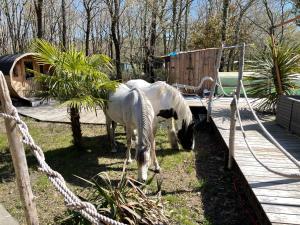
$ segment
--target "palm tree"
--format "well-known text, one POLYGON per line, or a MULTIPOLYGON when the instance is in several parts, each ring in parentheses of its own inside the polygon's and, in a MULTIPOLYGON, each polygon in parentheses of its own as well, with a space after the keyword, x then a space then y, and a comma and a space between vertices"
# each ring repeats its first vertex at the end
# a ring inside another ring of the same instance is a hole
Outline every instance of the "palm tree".
POLYGON ((80 111, 82 108, 87 109, 94 109, 98 106, 103 107, 107 98, 109 91, 114 91, 118 83, 110 80, 106 73, 112 69, 110 62, 110 58, 107 56, 99 54, 90 56, 85 56, 84 52, 78 51, 72 46, 68 51, 62 51, 58 48, 45 40, 38 39, 33 42, 33 48, 38 54, 35 58, 39 64, 49 64, 50 66, 49 71, 52 75, 37 73, 36 80, 43 89, 38 91, 38 95, 44 98, 53 98, 68 106, 68 111, 70 115, 74 145, 80 148, 82 136, 80 122, 80 111))
POLYGON ((293 94, 294 90, 298 88, 295 82, 299 78, 300 68, 300 43, 284 42, 284 41, 279 43, 273 47, 272 43, 270 40, 265 46, 265 48, 257 48, 253 63, 250 65, 251 69, 256 73, 245 78, 249 81, 249 89, 246 91, 251 95, 262 99, 258 105, 258 109, 262 111, 270 111, 274 112, 276 108, 277 101, 281 93, 286 95, 293 94), (278 82, 278 79, 275 66, 274 65, 274 60, 277 60, 280 82, 278 82), (276 49, 275 52, 273 48, 277 48, 276 49))

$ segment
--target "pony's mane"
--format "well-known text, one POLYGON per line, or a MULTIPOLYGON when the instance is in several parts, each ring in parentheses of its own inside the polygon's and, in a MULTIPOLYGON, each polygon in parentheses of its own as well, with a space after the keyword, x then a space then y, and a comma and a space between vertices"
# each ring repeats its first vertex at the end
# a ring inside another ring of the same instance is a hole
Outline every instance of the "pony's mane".
POLYGON ((189 107, 187 103, 183 97, 180 91, 165 82, 161 81, 158 81, 154 83, 151 85, 163 86, 167 91, 164 93, 167 95, 167 99, 171 101, 172 101, 171 106, 176 110, 179 121, 182 122, 184 119, 187 125, 189 125, 192 121, 193 119, 192 114, 189 107))
POLYGON ((145 95, 142 91, 137 88, 135 88, 131 90, 134 91, 136 91, 139 97, 138 100, 138 104, 142 105, 141 106, 140 109, 141 109, 140 114, 141 112, 141 119, 138 119, 138 132, 141 132, 143 138, 139 138, 138 141, 139 142, 138 144, 142 146, 151 146, 152 141, 151 141, 153 134, 152 130, 153 116, 151 116, 151 112, 153 111, 152 105, 150 103, 147 99, 145 95))

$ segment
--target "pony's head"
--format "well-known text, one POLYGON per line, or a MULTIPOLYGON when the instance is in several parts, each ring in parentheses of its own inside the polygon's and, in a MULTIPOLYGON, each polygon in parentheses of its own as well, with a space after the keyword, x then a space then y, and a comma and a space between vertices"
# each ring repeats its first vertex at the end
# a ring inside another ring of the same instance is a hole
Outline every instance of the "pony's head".
POLYGON ((181 128, 177 133, 178 140, 179 142, 185 150, 193 150, 194 146, 194 122, 192 122, 189 124, 187 124, 185 120, 184 121, 183 119, 181 128))
POLYGON ((142 182, 144 183, 147 179, 147 172, 150 165, 150 151, 151 149, 147 146, 145 146, 138 149, 137 156, 138 174, 138 181, 142 182))

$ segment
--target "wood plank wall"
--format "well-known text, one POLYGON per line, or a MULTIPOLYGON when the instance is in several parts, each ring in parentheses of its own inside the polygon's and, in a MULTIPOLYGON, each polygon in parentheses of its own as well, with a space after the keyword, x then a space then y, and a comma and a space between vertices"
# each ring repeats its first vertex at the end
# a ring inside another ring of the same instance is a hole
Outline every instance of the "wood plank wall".
MULTIPOLYGON (((217 60, 219 49, 217 48, 211 48, 209 49, 204 49, 198 50, 179 53, 175 56, 170 56, 170 61, 166 63, 166 70, 169 84, 173 84, 176 83, 194 86, 198 86, 200 84, 202 77, 209 76, 215 79, 217 75, 218 71, 217 60)), ((203 86, 203 88, 210 89, 211 83, 210 81, 206 81, 203 86)))

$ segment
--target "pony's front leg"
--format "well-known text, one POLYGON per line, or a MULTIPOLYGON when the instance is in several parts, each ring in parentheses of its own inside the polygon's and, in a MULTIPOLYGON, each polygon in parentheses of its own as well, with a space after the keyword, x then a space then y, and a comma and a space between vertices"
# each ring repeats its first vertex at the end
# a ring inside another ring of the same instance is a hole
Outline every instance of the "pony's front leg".
POLYGON ((174 118, 171 118, 171 120, 168 120, 169 124, 168 127, 169 129, 168 134, 168 138, 172 149, 177 150, 179 150, 177 135, 176 136, 175 122, 174 118))
POLYGON ((115 133, 116 123, 110 119, 110 117, 106 115, 106 127, 108 136, 110 141, 111 151, 112 152, 114 153, 117 152, 116 144, 115 139, 115 133))
POLYGON ((128 164, 132 162, 131 153, 131 142, 132 134, 132 130, 127 127, 126 128, 126 133, 127 145, 126 160, 126 161, 128 164))

